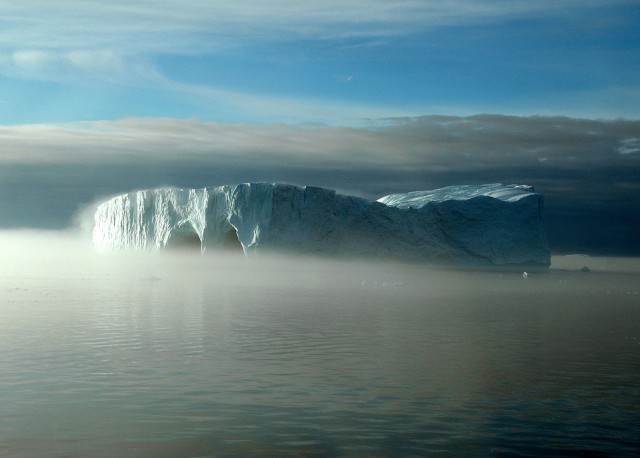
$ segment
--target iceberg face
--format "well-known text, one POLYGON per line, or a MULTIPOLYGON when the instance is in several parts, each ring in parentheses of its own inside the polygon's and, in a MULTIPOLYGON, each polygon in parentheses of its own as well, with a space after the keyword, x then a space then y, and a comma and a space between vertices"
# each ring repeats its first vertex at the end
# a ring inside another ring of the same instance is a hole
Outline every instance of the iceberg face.
POLYGON ((195 247, 202 251, 225 247, 241 248, 247 256, 258 251, 283 251, 341 256, 371 257, 440 264, 479 266, 548 266, 550 259, 542 217, 543 198, 528 186, 508 185, 453 186, 431 191, 420 191, 386 196, 374 201, 339 194, 329 189, 268 183, 248 183, 200 189, 163 189, 140 191, 112 198, 97 208, 93 236, 94 247, 101 250, 125 248, 156 250, 174 247, 195 247))

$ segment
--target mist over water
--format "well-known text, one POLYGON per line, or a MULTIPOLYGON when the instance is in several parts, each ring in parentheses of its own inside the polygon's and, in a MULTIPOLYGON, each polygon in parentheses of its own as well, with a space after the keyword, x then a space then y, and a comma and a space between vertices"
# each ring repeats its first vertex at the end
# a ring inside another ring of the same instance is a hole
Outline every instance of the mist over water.
POLYGON ((396 456, 575 455, 632 456, 640 452, 637 437, 640 420, 640 265, 635 259, 599 259, 581 256, 554 258, 549 273, 487 272, 445 270, 405 264, 260 255, 249 260, 236 252, 198 254, 184 249, 161 254, 95 253, 86 238, 77 233, 15 232, 0 233, 0 314, 0 432, 0 456, 396 456))

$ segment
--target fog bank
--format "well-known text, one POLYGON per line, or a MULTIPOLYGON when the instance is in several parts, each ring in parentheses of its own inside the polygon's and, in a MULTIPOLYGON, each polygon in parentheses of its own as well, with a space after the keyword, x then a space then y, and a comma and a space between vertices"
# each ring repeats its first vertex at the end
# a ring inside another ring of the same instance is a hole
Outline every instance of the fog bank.
POLYGON ((4 262, 0 268, 0 284, 8 290, 26 285, 42 285, 43 291, 58 283, 73 287, 76 282, 79 287, 86 282, 110 283, 117 288, 133 288, 138 291, 153 289, 156 284, 171 285, 185 291, 197 291, 215 289, 222 291, 243 291, 256 296, 288 292, 295 295, 305 290, 342 290, 365 294, 409 295, 415 297, 473 296, 498 292, 537 291, 544 294, 614 290, 626 294, 638 294, 638 275, 640 271, 640 258, 603 258, 584 256, 553 256, 550 270, 545 273, 529 272, 525 279, 522 272, 471 271, 438 268, 421 265, 379 261, 339 260, 316 257, 284 256, 263 254, 246 259, 242 253, 209 251, 203 255, 181 251, 150 253, 117 252, 97 253, 87 238, 76 232, 48 231, 0 231, 0 248, 4 262))

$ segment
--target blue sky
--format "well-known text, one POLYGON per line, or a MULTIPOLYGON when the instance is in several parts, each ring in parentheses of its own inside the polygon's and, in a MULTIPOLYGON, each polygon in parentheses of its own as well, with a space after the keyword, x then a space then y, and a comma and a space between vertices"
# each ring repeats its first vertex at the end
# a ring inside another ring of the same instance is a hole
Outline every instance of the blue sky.
POLYGON ((188 118, 234 123, 313 122, 353 124, 364 118, 434 114, 467 115, 481 113, 563 115, 590 118, 640 117, 640 35, 637 31, 640 7, 636 1, 595 0, 579 1, 381 1, 377 0, 342 2, 245 1, 223 2, 192 0, 167 3, 155 1, 0 1, 0 124, 62 122, 142 116, 188 118))
POLYGON ((253 181, 281 182, 329 187, 345 193, 375 198, 386 194, 451 185, 499 182, 534 185, 545 197, 551 248, 556 252, 640 255, 640 32, 640 3, 636 0, 349 0, 296 1, 288 0, 185 0, 170 2, 154 0, 0 0, 0 228, 68 228, 83 209, 111 196, 137 189, 164 186, 199 187, 253 181))

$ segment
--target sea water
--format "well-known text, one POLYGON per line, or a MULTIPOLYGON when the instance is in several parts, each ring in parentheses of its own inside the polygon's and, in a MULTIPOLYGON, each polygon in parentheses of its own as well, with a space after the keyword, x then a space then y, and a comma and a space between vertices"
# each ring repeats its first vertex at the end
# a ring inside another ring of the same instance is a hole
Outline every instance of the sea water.
POLYGON ((634 456, 640 452, 640 273, 592 258, 557 258, 556 267, 544 273, 455 271, 386 263, 263 257, 249 262, 238 256, 149 255, 145 256, 75 254, 64 243, 54 249, 13 244, 4 251, 15 257, 0 272, 0 456, 130 457, 285 456, 634 456), (591 263, 589 273, 578 268, 591 263))

